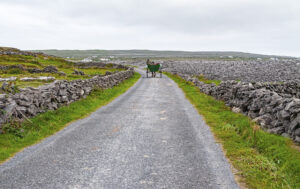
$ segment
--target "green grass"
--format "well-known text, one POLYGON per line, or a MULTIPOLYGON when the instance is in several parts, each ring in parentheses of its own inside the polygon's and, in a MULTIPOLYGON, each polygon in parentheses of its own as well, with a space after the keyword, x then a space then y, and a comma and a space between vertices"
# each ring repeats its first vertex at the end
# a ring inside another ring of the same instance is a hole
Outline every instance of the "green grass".
MULTIPOLYGON (((96 75, 104 75, 107 71, 111 72, 122 71, 122 69, 118 69, 112 68, 112 64, 108 64, 105 68, 79 68, 74 65, 74 63, 70 62, 58 57, 46 57, 42 55, 38 55, 37 57, 20 55, 0 55, 0 66, 4 66, 21 65, 27 69, 35 68, 42 69, 50 65, 54 66, 60 71, 64 72, 67 75, 65 76, 53 73, 38 73, 32 74, 25 70, 21 70, 17 68, 13 68, 6 70, 0 70, 1 78, 17 77, 16 86, 20 88, 29 87, 36 87, 45 83, 46 82, 40 81, 31 81, 23 82, 18 79, 26 77, 52 76, 59 80, 68 80, 83 79, 87 79, 92 77, 96 75), (73 75, 74 69, 82 71, 87 75, 82 76, 80 75, 73 75)), ((0 82, 0 86, 4 83, 0 82)))
POLYGON ((96 90, 91 93, 87 98, 74 102, 67 106, 64 106, 56 110, 52 111, 48 111, 44 113, 37 115, 29 120, 33 123, 28 122, 24 122, 20 125, 16 124, 5 125, 5 127, 11 129, 6 129, 6 133, 0 135, 0 163, 3 162, 24 148, 28 146, 32 145, 53 134, 65 127, 69 123, 73 121, 77 120, 89 115, 89 114, 102 106, 107 104, 117 97, 123 93, 135 83, 140 77, 139 73, 135 73, 134 76, 126 80, 119 85, 114 87, 110 89, 102 90, 96 90))
POLYGON ((201 75, 197 77, 198 80, 206 84, 212 84, 213 83, 217 85, 217 86, 220 85, 221 81, 222 80, 210 80, 206 79, 203 75, 201 75))
POLYGON ((229 108, 225 106, 224 102, 215 100, 213 97, 201 93, 199 89, 190 82, 187 82, 181 78, 167 73, 167 75, 175 81, 184 92, 186 96, 204 118, 214 134, 218 141, 222 143, 225 153, 227 157, 235 168, 239 171, 239 174, 242 178, 243 182, 247 184, 248 187, 260 189, 269 188, 300 188, 300 152, 293 147, 293 143, 290 139, 264 132, 247 117, 241 114, 233 113, 229 108))

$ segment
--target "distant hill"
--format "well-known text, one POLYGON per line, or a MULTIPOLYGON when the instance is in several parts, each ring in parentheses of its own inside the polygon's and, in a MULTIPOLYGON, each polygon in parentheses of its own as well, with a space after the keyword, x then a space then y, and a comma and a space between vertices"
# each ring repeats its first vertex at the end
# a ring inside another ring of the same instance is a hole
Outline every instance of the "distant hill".
POLYGON ((51 55, 67 58, 67 57, 77 59, 81 59, 89 57, 110 58, 144 58, 148 57, 151 58, 156 57, 154 58, 167 57, 197 57, 201 58, 226 57, 254 58, 262 58, 281 57, 279 56, 275 56, 258 54, 246 53, 242 52, 224 51, 167 51, 145 50, 31 50, 34 52, 42 52, 51 55))

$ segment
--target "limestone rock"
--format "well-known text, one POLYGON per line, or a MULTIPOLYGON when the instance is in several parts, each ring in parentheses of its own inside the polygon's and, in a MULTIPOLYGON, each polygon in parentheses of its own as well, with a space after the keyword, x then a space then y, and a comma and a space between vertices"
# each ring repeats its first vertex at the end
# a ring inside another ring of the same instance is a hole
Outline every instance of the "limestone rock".
POLYGON ((77 75, 85 75, 85 73, 83 71, 75 70, 74 71, 72 74, 77 75))
POLYGON ((241 113, 242 112, 240 108, 236 107, 234 107, 233 106, 232 111, 236 113, 241 113))

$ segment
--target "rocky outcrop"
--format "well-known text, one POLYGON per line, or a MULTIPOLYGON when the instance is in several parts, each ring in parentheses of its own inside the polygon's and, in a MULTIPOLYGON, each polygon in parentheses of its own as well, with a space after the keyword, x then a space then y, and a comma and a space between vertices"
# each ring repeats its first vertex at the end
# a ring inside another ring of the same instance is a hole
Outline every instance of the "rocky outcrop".
POLYGON ((109 67, 119 69, 127 69, 128 67, 124 65, 111 63, 107 64, 108 63, 98 62, 77 62, 79 63, 75 63, 75 67, 76 66, 80 68, 94 68, 94 67, 98 68, 102 68, 109 67))
POLYGON ((40 81, 51 81, 55 80, 55 77, 39 76, 41 77, 28 77, 20 78, 20 81, 37 81, 35 80, 40 81))
POLYGON ((6 70, 13 69, 17 69, 25 71, 26 70, 23 65, 19 64, 17 65, 0 65, 0 70, 6 70))
POLYGON ((28 72, 33 73, 55 73, 61 75, 66 75, 65 73, 60 71, 54 66, 46 66, 46 67, 41 70, 42 69, 35 68, 31 69, 27 69, 28 72))
POLYGON ((16 81, 17 79, 17 77, 11 77, 7 78, 0 78, 0 82, 2 82, 5 81, 3 82, 8 81, 16 81))
POLYGON ((64 75, 65 76, 66 74, 64 72, 60 71, 54 66, 46 66, 46 67, 42 69, 36 68, 26 68, 22 65, 21 64, 17 65, 14 65, 0 66, 0 70, 7 70, 14 69, 18 69, 22 71, 28 71, 30 73, 55 73, 60 75, 64 75))
POLYGON ((77 75, 85 75, 85 73, 83 71, 75 70, 74 71, 72 74, 77 75))
POLYGON ((0 94, 0 106, 1 110, 0 115, 0 125, 6 122, 11 119, 22 119, 27 117, 31 117, 48 110, 54 110, 61 106, 69 104, 79 99, 86 97, 93 89, 98 88, 110 88, 118 84, 124 80, 130 78, 134 73, 134 69, 127 69, 129 70, 114 73, 110 75, 104 76, 94 76, 93 78, 84 80, 76 80, 70 81, 62 80, 56 81, 50 84, 44 85, 37 88, 33 88, 29 87, 21 90, 21 92, 16 94, 0 94))
POLYGON ((57 73, 58 71, 58 69, 54 66, 48 66, 44 68, 43 71, 43 72, 48 73, 57 73))
POLYGON ((42 55, 46 57, 51 57, 48 55, 46 55, 40 52, 39 53, 26 51, 22 51, 16 48, 4 47, 0 47, 0 55, 17 55, 32 56, 37 57, 35 56, 42 55))
MULTIPOLYGON (((182 74, 177 74, 186 80, 194 83, 204 93, 212 96, 219 100, 225 101, 226 105, 231 107, 234 112, 240 112, 248 116, 258 123, 262 128, 271 133, 272 133, 289 137, 295 141, 300 143, 300 99, 290 95, 286 96, 285 93, 279 93, 275 92, 274 88, 269 89, 271 85, 268 84, 264 85, 259 85, 245 82, 229 81, 222 82, 219 86, 212 84, 206 84, 188 75, 182 74)), ((289 87, 284 87, 275 89, 281 92, 289 87)), ((289 82, 286 86, 292 85, 289 82)))

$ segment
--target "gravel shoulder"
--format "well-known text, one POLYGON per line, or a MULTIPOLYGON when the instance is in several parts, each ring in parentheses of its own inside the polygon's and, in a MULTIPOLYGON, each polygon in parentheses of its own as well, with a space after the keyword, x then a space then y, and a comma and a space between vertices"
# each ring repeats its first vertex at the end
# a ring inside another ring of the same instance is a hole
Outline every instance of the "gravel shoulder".
POLYGON ((111 103, 99 109, 87 118, 74 122, 63 130, 39 143, 26 149, 4 164, 0 165, 0 188, 140 188, 238 188, 235 182, 228 163, 220 147, 216 142, 209 128, 175 83, 167 77, 159 78, 147 78, 143 76, 132 88, 111 103))

